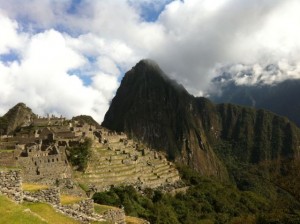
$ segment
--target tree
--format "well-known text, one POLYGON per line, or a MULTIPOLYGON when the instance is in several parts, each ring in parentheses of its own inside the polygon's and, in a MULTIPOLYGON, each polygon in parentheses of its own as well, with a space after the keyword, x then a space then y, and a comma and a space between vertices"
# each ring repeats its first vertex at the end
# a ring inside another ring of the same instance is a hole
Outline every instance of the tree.
POLYGON ((88 138, 85 138, 84 142, 80 143, 76 146, 72 147, 68 149, 70 153, 69 158, 68 158, 72 165, 73 166, 79 171, 83 171, 86 169, 88 160, 91 154, 91 150, 92 140, 88 138))

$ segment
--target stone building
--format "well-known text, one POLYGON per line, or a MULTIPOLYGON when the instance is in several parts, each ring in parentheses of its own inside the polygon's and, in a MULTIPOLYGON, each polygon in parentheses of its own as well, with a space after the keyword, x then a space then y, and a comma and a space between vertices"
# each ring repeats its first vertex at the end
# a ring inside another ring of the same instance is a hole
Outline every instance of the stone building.
POLYGON ((71 168, 68 162, 66 155, 66 147, 62 146, 57 146, 56 144, 52 144, 47 146, 41 144, 33 143, 25 146, 25 150, 17 149, 15 151, 15 157, 17 160, 17 165, 22 168, 24 180, 31 182, 42 182, 48 184, 54 184, 58 179, 71 178, 71 168))

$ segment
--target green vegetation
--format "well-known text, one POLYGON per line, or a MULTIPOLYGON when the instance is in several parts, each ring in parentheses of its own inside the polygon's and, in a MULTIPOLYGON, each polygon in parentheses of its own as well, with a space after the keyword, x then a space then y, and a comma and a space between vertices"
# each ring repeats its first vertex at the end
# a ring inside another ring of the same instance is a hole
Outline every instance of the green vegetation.
POLYGON ((14 223, 33 224, 44 224, 48 222, 43 221, 38 217, 35 216, 29 212, 25 206, 19 205, 11 201, 4 196, 0 195, 0 215, 1 219, 0 220, 0 224, 14 223))
POLYGON ((80 183, 78 184, 81 189, 86 192, 86 193, 90 191, 89 187, 87 187, 89 186, 84 183, 80 183))
POLYGON ((174 196, 149 189, 146 190, 144 195, 137 192, 134 188, 130 186, 114 188, 107 192, 96 193, 92 198, 98 203, 116 206, 124 206, 126 214, 131 216, 140 217, 148 220, 152 223, 173 223, 171 224, 182 223, 190 224, 205 223, 300 223, 300 204, 292 195, 273 184, 257 176, 250 174, 246 171, 242 171, 235 184, 229 183, 223 183, 212 178, 204 178, 189 168, 183 166, 179 167, 183 179, 190 187, 185 194, 179 193, 174 196))
POLYGON ((111 206, 105 205, 103 205, 97 204, 95 202, 94 206, 95 212, 99 214, 102 214, 106 211, 113 209, 114 209, 116 208, 111 206))
POLYGON ((143 224, 144 223, 143 220, 141 220, 135 217, 128 216, 127 215, 125 219, 126 223, 127 224, 143 224))
POLYGON ((0 149, 0 153, 12 153, 15 151, 12 149, 0 149))
POLYGON ((18 167, 12 167, 4 166, 0 166, 0 171, 7 171, 16 170, 20 170, 20 168, 18 167))
POLYGON ((88 160, 91 154, 91 150, 92 140, 88 138, 86 138, 84 142, 80 143, 76 146, 67 149, 70 152, 68 158, 72 165, 79 171, 83 171, 86 169, 88 160))
POLYGON ((274 160, 292 156, 292 155, 297 153, 300 139, 300 130, 292 123, 283 117, 280 117, 270 112, 262 110, 258 110, 229 104, 222 104, 217 106, 217 108, 219 115, 222 120, 220 138, 221 136, 221 141, 217 139, 212 140, 213 144, 223 144, 222 146, 218 145, 214 145, 214 149, 220 154, 227 153, 231 158, 236 157, 238 161, 256 164, 266 160, 274 160))

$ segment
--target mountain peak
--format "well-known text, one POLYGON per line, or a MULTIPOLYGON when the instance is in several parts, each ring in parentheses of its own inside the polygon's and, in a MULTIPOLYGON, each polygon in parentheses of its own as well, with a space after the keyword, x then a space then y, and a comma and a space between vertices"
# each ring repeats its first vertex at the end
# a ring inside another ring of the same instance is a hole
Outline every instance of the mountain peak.
POLYGON ((184 87, 168 77, 159 67, 156 63, 151 60, 142 60, 134 67, 126 73, 105 117, 102 125, 105 127, 115 131, 127 133, 130 137, 135 138, 145 143, 152 148, 159 150, 164 150, 170 159, 178 159, 196 169, 207 175, 218 175, 223 176, 224 173, 218 160, 204 139, 202 130, 196 130, 195 125, 202 121, 193 115, 198 113, 197 109, 197 103, 192 95, 187 92, 184 87))
POLYGON ((179 84, 174 80, 170 79, 160 68, 156 62, 150 59, 143 59, 136 64, 131 70, 127 72, 122 80, 121 84, 117 91, 116 95, 112 101, 111 105, 104 118, 102 125, 117 131, 124 131, 129 123, 125 124, 124 121, 125 111, 129 112, 140 104, 145 104, 142 111, 152 110, 152 108, 145 109, 150 105, 156 105, 156 109, 159 109, 164 103, 168 101, 170 97, 177 98, 182 95, 185 98, 190 96, 183 86, 179 84), (162 96, 166 96, 166 98, 161 98, 162 96))
POLYGON ((166 80, 167 80, 171 79, 164 73, 160 67, 154 60, 150 59, 143 59, 137 63, 128 73, 131 73, 131 71, 134 71, 134 73, 139 75, 140 76, 144 75, 145 76, 150 76, 148 75, 154 76, 156 76, 154 75, 162 77, 166 80))
POLYGON ((22 102, 20 102, 16 104, 13 108, 17 107, 16 108, 18 107, 27 108, 26 104, 22 102))
POLYGON ((159 67, 158 63, 155 61, 151 59, 144 59, 140 60, 137 64, 138 65, 145 65, 150 66, 159 67))
POLYGON ((27 107, 25 103, 20 102, 13 107, 2 117, 0 117, 0 124, 3 133, 11 133, 23 124, 27 122, 30 118, 36 116, 29 107, 27 107))

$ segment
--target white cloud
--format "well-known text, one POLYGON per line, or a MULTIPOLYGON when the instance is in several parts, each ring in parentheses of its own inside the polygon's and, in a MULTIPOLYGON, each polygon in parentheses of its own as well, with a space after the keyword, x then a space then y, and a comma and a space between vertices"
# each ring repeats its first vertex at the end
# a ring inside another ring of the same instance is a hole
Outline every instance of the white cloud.
POLYGON ((6 54, 10 52, 11 50, 15 50, 23 45, 26 38, 24 35, 18 33, 18 23, 4 16, 0 13, 0 25, 1 29, 0 34, 0 54, 6 54))
POLYGON ((213 81, 212 86, 210 92, 215 94, 216 92, 220 91, 220 86, 227 85, 233 82, 237 85, 243 85, 247 86, 258 85, 275 85, 286 80, 299 79, 300 69, 300 62, 292 63, 286 60, 281 60, 277 62, 272 64, 258 64, 260 63, 252 64, 235 64, 221 67, 215 70, 217 75, 218 73, 218 78, 213 81))
POLYGON ((66 42, 72 38, 53 30, 49 30, 32 36, 26 46, 23 46, 22 53, 23 51, 21 63, 16 62, 8 65, 0 63, 0 96, 1 94, 0 102, 1 108, 7 109, 18 102, 24 102, 36 112, 40 114, 45 114, 46 112, 58 114, 62 114, 69 117, 80 114, 89 114, 99 121, 102 120, 105 112, 108 108, 108 102, 114 91, 117 85, 110 86, 112 82, 107 82, 108 86, 101 85, 101 80, 96 81, 100 87, 89 86, 85 86, 80 78, 74 75, 67 74, 69 70, 79 68, 86 63, 85 58, 69 46, 70 45, 66 42), (112 88, 111 92, 108 88, 112 88))
POLYGON ((100 90, 107 101, 107 102, 111 100, 112 95, 113 95, 115 90, 117 89, 119 84, 117 80, 117 77, 112 76, 108 74, 103 73, 99 73, 93 77, 93 85, 92 83, 93 88, 98 89, 100 90))
POLYGON ((79 67, 85 63, 85 59, 80 55, 68 46, 66 40, 62 34, 54 30, 48 30, 44 32, 37 34, 33 36, 28 44, 25 48, 23 66, 24 69, 30 69, 30 71, 40 75, 39 73, 46 72, 52 75, 57 75, 60 71, 66 72, 71 69, 79 67))
POLYGON ((68 0, 61 1, 55 0, 23 0, 0 0, 0 32, 7 35, 0 35, 0 55, 12 51, 17 52, 20 61, 6 62, 0 59, 0 114, 19 101, 23 101, 39 113, 54 112, 70 116, 82 113, 93 115, 97 120, 101 121, 123 73, 129 69, 142 58, 151 58, 157 61, 165 72, 185 85, 192 93, 197 94, 206 90, 212 77, 216 76, 215 69, 218 65, 236 64, 236 74, 244 69, 246 63, 253 71, 253 78, 243 77, 240 82, 255 83, 262 80, 268 84, 289 77, 299 78, 299 66, 297 62, 300 55, 300 29, 298 25, 300 21, 300 4, 298 0, 217 0, 198 0, 152 1, 146 0, 136 1, 110 0, 104 1, 82 0, 74 6, 74 1, 68 0), (152 7, 156 13, 163 9, 157 21, 147 22, 143 16, 144 7, 152 7), (283 72, 276 74, 264 71, 264 64, 275 63, 283 72))

